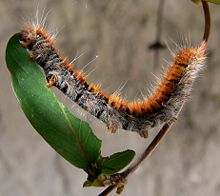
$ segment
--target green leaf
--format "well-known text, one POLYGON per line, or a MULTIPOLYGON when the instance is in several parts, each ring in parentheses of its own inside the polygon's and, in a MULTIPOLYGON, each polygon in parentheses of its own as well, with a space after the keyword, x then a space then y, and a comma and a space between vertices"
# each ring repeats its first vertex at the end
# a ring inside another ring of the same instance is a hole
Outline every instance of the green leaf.
POLYGON ((202 0, 192 0, 194 3, 199 4, 201 1, 202 0))
POLYGON ((90 170, 92 166, 100 156, 101 141, 94 135, 89 125, 73 116, 67 108, 61 103, 57 99, 52 90, 46 87, 46 82, 45 77, 37 64, 29 58, 29 56, 25 48, 23 48, 19 42, 19 35, 17 33, 9 40, 6 51, 6 59, 7 65, 12 77, 14 91, 26 116, 37 131, 58 153, 75 166, 86 170, 90 170))
POLYGON ((204 0, 211 3, 220 4, 220 0, 204 0))
POLYGON ((135 152, 131 150, 127 150, 125 151, 116 153, 108 157, 104 157, 102 161, 102 166, 101 173, 106 174, 113 174, 119 171, 125 167, 131 162, 135 155, 135 152))
POLYGON ((84 182, 83 187, 88 187, 92 186, 99 187, 105 186, 105 185, 104 181, 110 178, 111 175, 116 173, 118 172, 125 167, 131 162, 135 155, 135 152, 131 150, 124 150, 126 151, 116 153, 108 157, 100 157, 97 161, 98 166, 96 171, 100 171, 93 175, 89 174, 89 175, 86 181, 84 182))
MULTIPOLYGON (((217 4, 220 4, 220 0, 204 0, 204 1, 217 4)), ((203 0, 192 0, 193 2, 197 4, 201 2, 203 0)))

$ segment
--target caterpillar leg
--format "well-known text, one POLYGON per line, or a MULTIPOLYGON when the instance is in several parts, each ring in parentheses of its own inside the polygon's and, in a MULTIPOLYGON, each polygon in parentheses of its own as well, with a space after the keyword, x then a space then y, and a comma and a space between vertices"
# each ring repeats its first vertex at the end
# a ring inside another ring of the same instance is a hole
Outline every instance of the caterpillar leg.
POLYGON ((49 88, 50 88, 55 85, 58 78, 58 73, 56 72, 51 72, 49 75, 47 84, 45 85, 49 88))
POLYGON ((142 130, 138 131, 139 135, 144 138, 147 138, 148 136, 148 131, 146 130, 142 130))
POLYGON ((116 133, 116 132, 118 128, 119 127, 115 124, 110 124, 112 125, 107 125, 108 131, 111 133, 116 133))
POLYGON ((56 81, 55 79, 51 79, 47 82, 46 86, 49 88, 50 88, 55 85, 56 81))
POLYGON ((28 41, 24 42, 22 41, 20 42, 21 44, 24 48, 28 48, 29 44, 30 46, 31 41, 28 41))
POLYGON ((116 133, 116 131, 121 128, 122 128, 120 123, 115 119, 109 119, 109 121, 107 123, 107 127, 109 132, 112 133, 116 133))

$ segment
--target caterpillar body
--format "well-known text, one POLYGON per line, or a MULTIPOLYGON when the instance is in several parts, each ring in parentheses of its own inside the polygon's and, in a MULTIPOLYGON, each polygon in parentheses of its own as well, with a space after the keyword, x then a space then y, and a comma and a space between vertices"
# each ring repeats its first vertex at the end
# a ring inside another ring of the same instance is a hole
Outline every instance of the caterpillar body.
POLYGON ((55 86, 65 94, 73 101, 106 124, 109 131, 114 132, 118 129, 130 130, 138 133, 143 137, 148 137, 148 130, 158 125, 161 125, 176 117, 178 112, 190 94, 193 83, 200 70, 204 65, 206 44, 205 42, 198 48, 184 48, 179 51, 165 73, 160 83, 152 95, 148 99, 138 102, 129 102, 113 94, 109 95, 100 89, 100 87, 86 81, 86 77, 79 71, 74 71, 74 64, 70 63, 67 59, 62 56, 54 46, 54 39, 39 25, 34 25, 28 24, 21 29, 20 37, 21 44, 27 49, 30 56, 33 60, 41 66, 45 73, 48 82, 47 87, 55 86))

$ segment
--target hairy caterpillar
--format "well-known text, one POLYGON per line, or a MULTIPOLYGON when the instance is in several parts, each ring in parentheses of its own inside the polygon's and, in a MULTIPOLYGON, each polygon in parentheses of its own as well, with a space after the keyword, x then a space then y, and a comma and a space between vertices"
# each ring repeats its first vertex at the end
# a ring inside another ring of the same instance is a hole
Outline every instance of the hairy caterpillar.
POLYGON ((74 64, 70 63, 67 59, 62 56, 54 46, 54 38, 47 33, 42 26, 37 21, 37 24, 28 24, 21 29, 20 36, 21 44, 28 50, 30 57, 42 67, 45 73, 48 82, 47 87, 55 86, 80 106, 105 123, 110 132, 114 132, 118 129, 123 129, 137 132, 143 137, 148 137, 148 130, 158 125, 161 125, 176 117, 177 113, 189 96, 192 88, 192 85, 199 71, 204 66, 206 45, 205 41, 199 48, 184 48, 179 51, 165 73, 160 83, 153 94, 146 100, 139 102, 129 102, 115 95, 109 95, 100 89, 100 87, 86 81, 86 77, 79 71, 74 70, 74 64))

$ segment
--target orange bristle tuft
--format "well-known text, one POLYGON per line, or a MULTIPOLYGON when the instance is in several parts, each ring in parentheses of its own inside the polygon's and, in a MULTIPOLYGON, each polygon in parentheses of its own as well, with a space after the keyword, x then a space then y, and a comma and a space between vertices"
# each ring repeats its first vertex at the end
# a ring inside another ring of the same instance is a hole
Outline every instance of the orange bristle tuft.
POLYGON ((93 91, 95 95, 96 94, 101 94, 102 95, 103 94, 105 96, 101 91, 100 88, 102 87, 99 85, 95 85, 94 83, 90 83, 88 89, 93 91))
POLYGON ((74 73, 75 77, 83 83, 87 82, 86 81, 86 78, 84 74, 83 73, 79 71, 75 71, 74 73))

